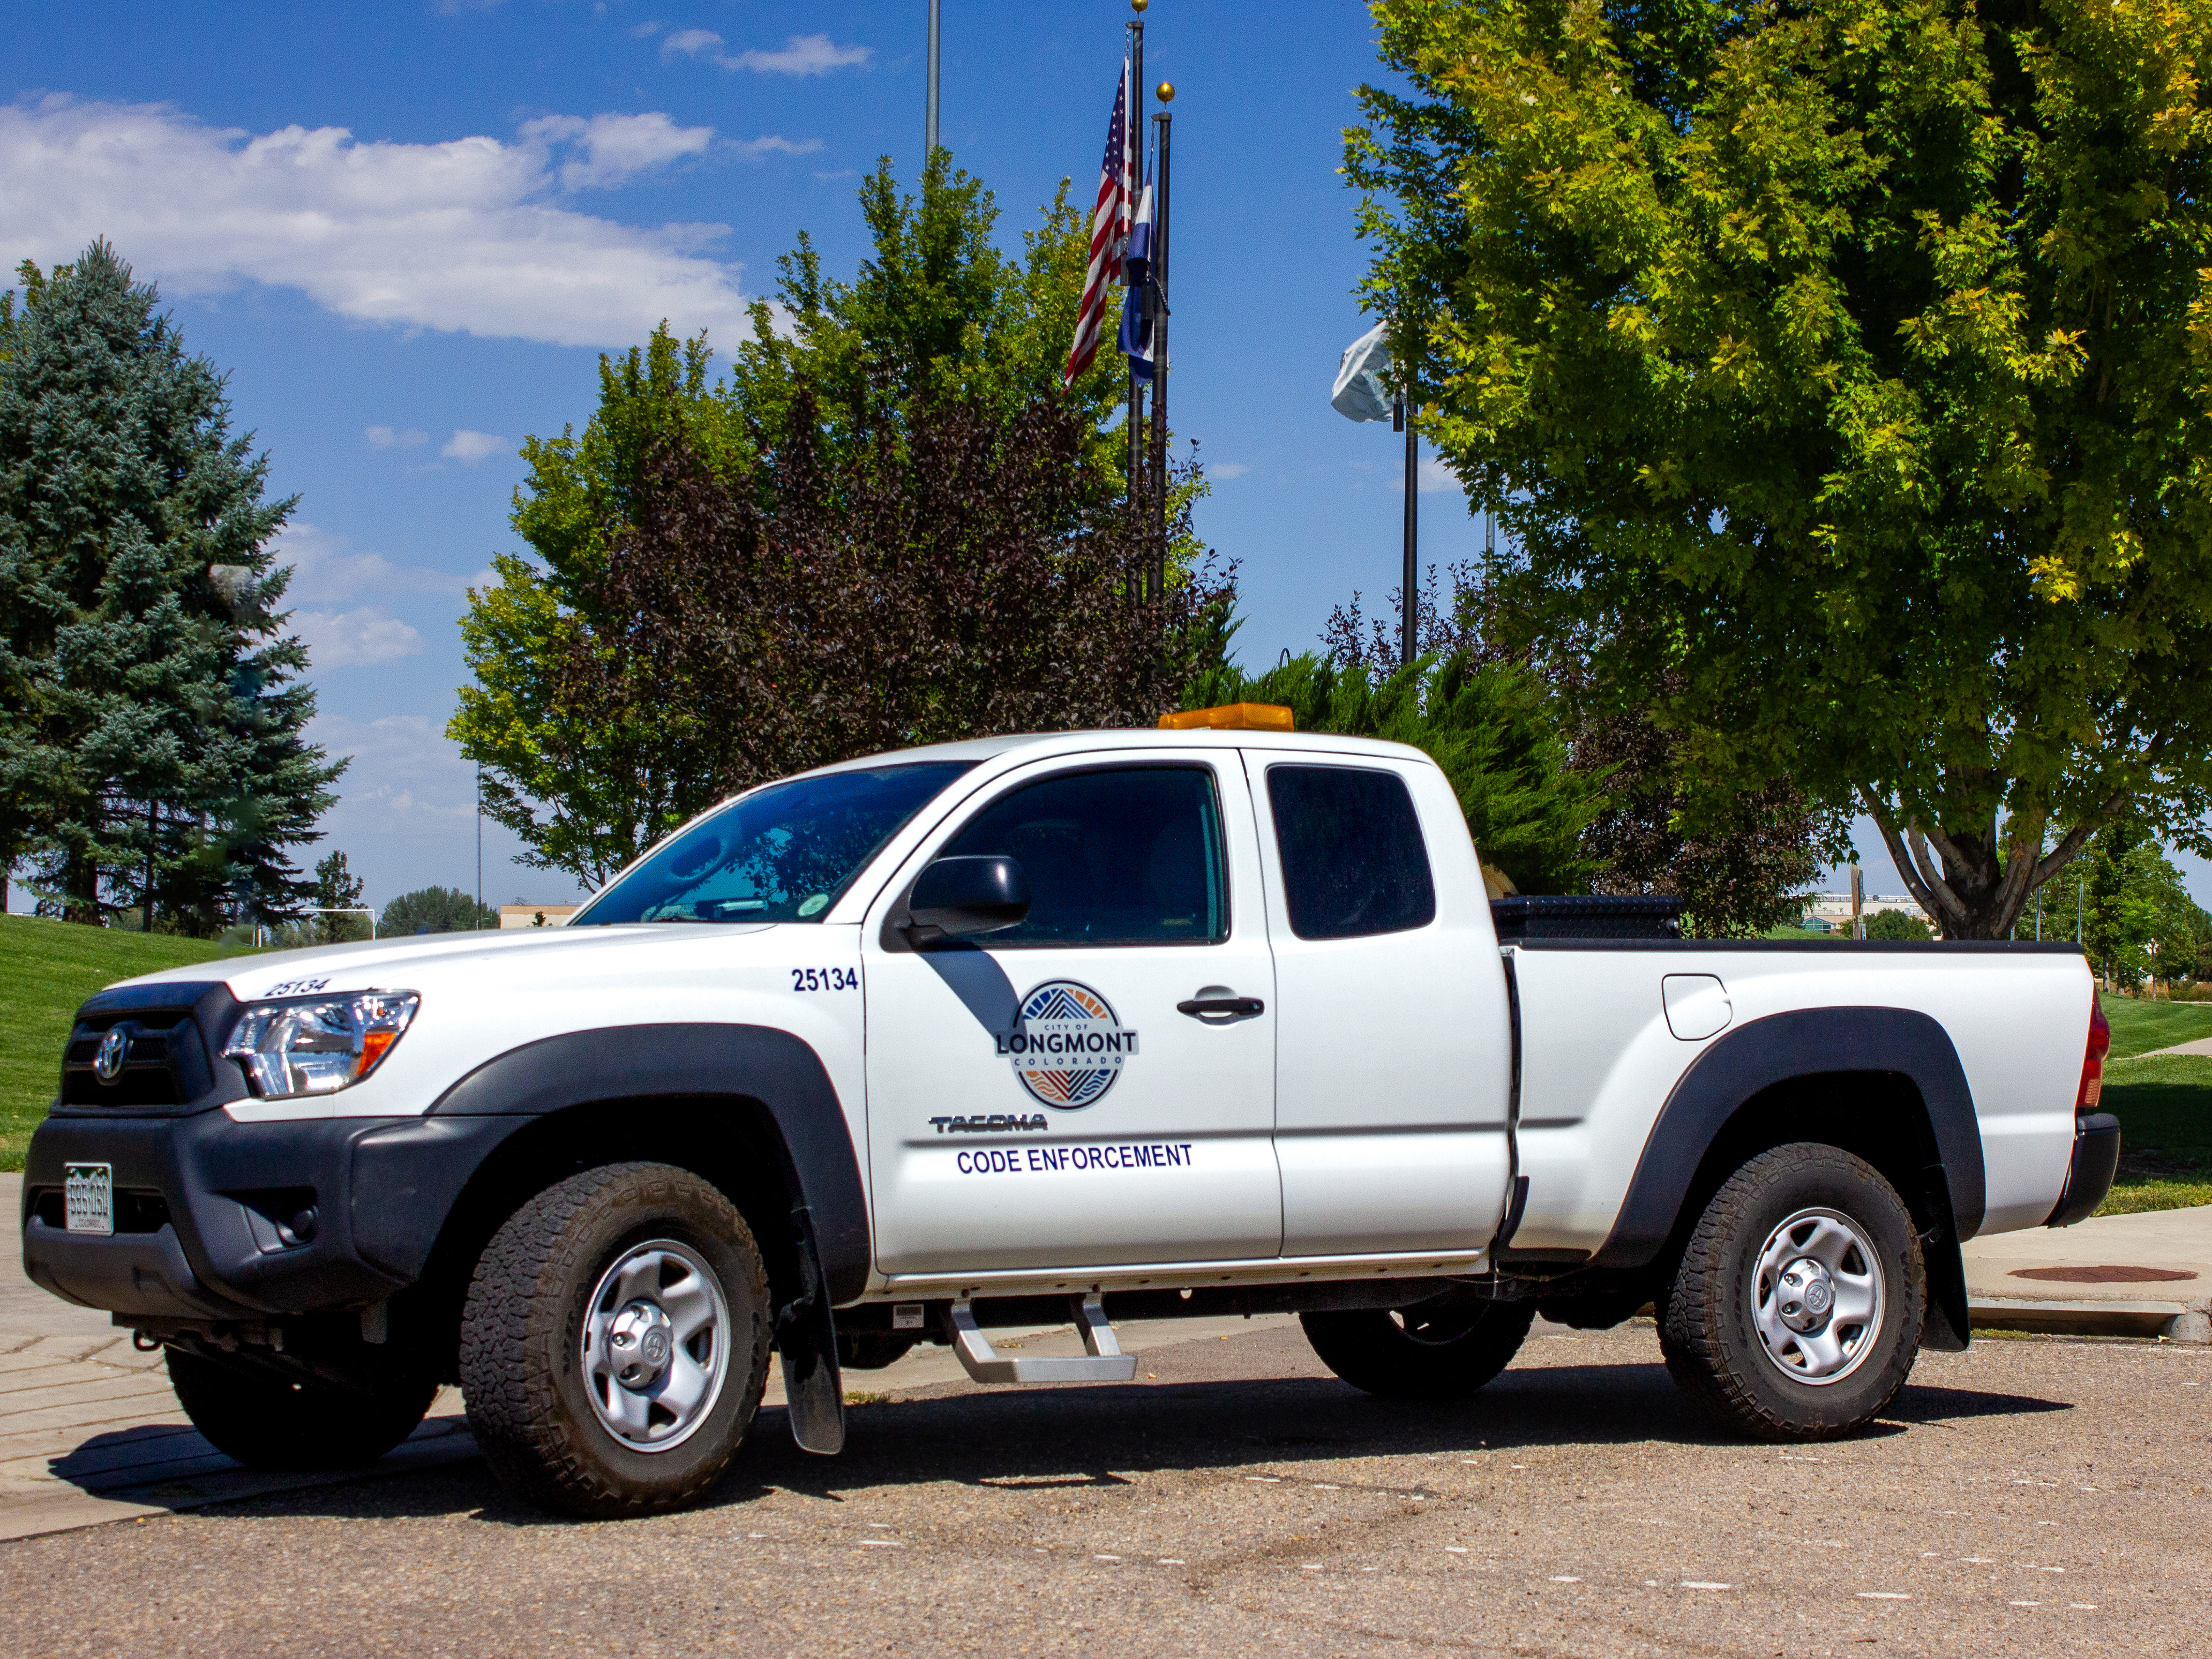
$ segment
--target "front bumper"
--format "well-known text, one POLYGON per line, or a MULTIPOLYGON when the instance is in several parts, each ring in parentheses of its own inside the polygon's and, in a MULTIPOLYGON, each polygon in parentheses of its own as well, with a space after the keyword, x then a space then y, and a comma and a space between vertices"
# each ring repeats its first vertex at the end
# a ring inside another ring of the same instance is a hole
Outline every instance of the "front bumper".
POLYGON ((118 1115, 112 1112, 57 1110, 33 1135, 24 1175, 23 1248, 27 1275, 62 1298, 133 1319, 252 1322, 377 1303, 416 1280, 461 1190, 490 1152, 527 1118, 388 1117, 241 1123, 220 1109, 179 1115, 118 1115), (111 1164, 119 1231, 111 1237, 67 1232, 58 1201, 68 1163, 111 1164), (314 1218, 305 1232, 292 1224, 307 1209, 314 1218))
POLYGON ((2121 1146, 2121 1127, 2118 1118, 2110 1114, 2099 1113, 2079 1116, 2066 1187, 2045 1225, 2053 1228, 2070 1225, 2092 1215, 2109 1194, 2115 1177, 2121 1146))

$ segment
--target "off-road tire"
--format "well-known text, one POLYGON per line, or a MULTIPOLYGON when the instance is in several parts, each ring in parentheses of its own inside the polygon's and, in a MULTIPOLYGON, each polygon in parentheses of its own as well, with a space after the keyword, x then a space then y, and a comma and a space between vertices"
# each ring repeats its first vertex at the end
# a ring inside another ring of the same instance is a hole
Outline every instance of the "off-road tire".
POLYGON ((374 1462, 406 1438, 422 1421, 437 1390, 434 1378, 396 1377, 372 1389, 357 1391, 311 1380, 290 1381, 277 1374, 228 1364, 172 1347, 165 1357, 169 1380, 179 1403, 197 1430, 216 1449, 249 1468, 269 1470, 313 1470, 350 1468, 374 1462))
POLYGON ((501 1226, 480 1257, 463 1306, 459 1366, 470 1426, 494 1474, 514 1492, 542 1506, 582 1516, 613 1519, 667 1511, 697 1498, 723 1474, 750 1427, 765 1382, 772 1316, 762 1255, 745 1220, 721 1192, 696 1174, 665 1164, 622 1163, 582 1171, 536 1194, 501 1226), (606 1269, 631 1247, 647 1240, 673 1240, 696 1253, 716 1276, 727 1306, 729 1348, 721 1389, 696 1430, 665 1450, 641 1450, 623 1443, 601 1423, 587 1391, 580 1358, 586 1306, 606 1269))
POLYGON ((1841 1437, 1858 1431, 1891 1405, 1917 1358, 1926 1310, 1925 1268, 1917 1233, 1905 1206, 1882 1175, 1863 1159, 1831 1146, 1800 1142, 1759 1154, 1735 1172, 1711 1199, 1697 1224, 1660 1313, 1660 1336, 1666 1364, 1679 1387, 1701 1412, 1723 1427, 1765 1442, 1807 1442, 1841 1437), (1832 1382, 1817 1385, 1786 1375, 1763 1343, 1753 1314, 1753 1280, 1760 1253, 1777 1228, 1797 1212, 1824 1208, 1848 1218, 1874 1244, 1883 1279, 1884 1306, 1868 1338, 1865 1356, 1832 1382))
POLYGON ((1367 1393, 1390 1399, 1432 1402, 1462 1398, 1481 1388, 1505 1368, 1523 1343, 1534 1318, 1534 1306, 1527 1303, 1480 1303, 1449 1308, 1334 1311, 1303 1314, 1300 1321, 1316 1354, 1339 1378, 1367 1393))

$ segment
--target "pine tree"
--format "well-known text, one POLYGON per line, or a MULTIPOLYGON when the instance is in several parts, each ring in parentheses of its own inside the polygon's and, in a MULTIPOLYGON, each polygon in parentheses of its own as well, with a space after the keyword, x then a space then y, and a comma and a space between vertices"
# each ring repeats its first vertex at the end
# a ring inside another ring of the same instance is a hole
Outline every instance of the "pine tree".
POLYGON ((289 576, 265 546, 295 502, 263 499, 268 459, 230 432, 223 377, 207 359, 190 356, 152 285, 141 285, 104 240, 47 275, 23 266, 24 307, 0 312, 0 855, 27 855, 42 904, 83 923, 135 904, 189 932, 214 932, 228 919, 267 921, 297 912, 308 891, 286 851, 311 842, 343 762, 332 763, 301 734, 314 709, 304 648, 274 610, 289 576))
POLYGON ((318 911, 317 931, 323 943, 337 943, 368 935, 369 929, 358 917, 343 913, 361 908, 366 883, 350 873, 344 852, 334 849, 314 866, 315 884, 313 897, 318 911))

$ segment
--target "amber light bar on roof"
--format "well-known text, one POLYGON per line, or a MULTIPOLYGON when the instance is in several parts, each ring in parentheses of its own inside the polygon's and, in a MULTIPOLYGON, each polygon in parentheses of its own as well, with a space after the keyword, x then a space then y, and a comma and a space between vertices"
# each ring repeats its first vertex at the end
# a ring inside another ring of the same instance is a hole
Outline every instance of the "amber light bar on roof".
POLYGON ((1207 708, 1164 714, 1158 722, 1162 729, 1176 730, 1211 729, 1289 732, 1294 730, 1293 711, 1287 706, 1242 702, 1207 708))

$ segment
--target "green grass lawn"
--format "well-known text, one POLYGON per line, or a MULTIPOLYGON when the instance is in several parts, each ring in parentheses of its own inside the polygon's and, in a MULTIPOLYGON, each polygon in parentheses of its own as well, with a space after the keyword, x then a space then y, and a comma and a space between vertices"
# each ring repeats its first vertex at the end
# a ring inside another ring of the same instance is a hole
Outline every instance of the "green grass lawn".
MULTIPOLYGON (((2098 1213, 2111 1214, 2212 1204, 2212 1056, 2154 1055, 2108 1062, 2100 1105, 2121 1119, 2123 1139, 2123 1164, 2112 1195, 2098 1213)), ((2142 1005, 2160 1009, 2172 1005, 2142 1005)))
POLYGON ((2187 1042, 2212 1036, 2212 1004, 2143 1000, 2107 993, 2100 999, 2112 1034, 2111 1057, 2118 1060, 2187 1042))
POLYGON ((0 956, 9 965, 0 978, 0 1170, 21 1170, 30 1133, 45 1115, 56 1091, 61 1054, 76 1008, 93 993, 115 981, 155 970, 240 954, 236 946, 195 939, 122 933, 40 919, 0 915, 0 956))

